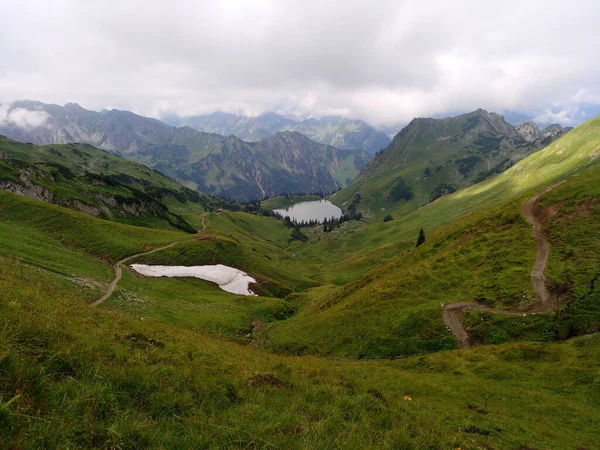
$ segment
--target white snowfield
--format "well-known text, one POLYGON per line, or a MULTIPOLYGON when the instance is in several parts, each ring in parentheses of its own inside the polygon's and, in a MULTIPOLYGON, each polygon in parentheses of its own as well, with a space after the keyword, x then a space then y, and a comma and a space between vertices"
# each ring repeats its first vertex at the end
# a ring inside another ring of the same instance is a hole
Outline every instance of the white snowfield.
POLYGON ((256 283, 256 280, 240 270, 220 264, 216 265, 194 266, 152 266, 141 264, 133 264, 129 266, 137 272, 143 275, 153 277, 193 277, 216 283, 223 290, 231 293, 249 296, 256 296, 256 294, 249 289, 249 283, 256 283))

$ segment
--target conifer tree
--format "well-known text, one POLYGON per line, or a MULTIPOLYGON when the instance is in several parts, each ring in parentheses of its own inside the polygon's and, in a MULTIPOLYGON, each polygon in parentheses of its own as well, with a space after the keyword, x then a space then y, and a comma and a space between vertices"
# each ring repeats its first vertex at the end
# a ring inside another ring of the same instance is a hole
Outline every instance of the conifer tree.
POLYGON ((425 242, 426 238, 423 228, 421 228, 419 234, 416 246, 417 247, 421 245, 425 242))

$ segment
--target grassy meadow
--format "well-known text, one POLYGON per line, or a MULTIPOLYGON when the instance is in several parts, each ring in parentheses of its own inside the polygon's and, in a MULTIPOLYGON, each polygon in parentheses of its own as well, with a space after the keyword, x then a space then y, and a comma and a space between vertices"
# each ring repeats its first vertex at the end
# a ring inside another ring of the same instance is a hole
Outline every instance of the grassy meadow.
POLYGON ((3 257, 0 266, 0 419, 2 430, 0 446, 11 448, 425 448, 593 448, 597 440, 600 399, 596 377, 600 347, 597 336, 555 344, 524 343, 482 347, 469 351, 445 352, 402 360, 353 362, 307 357, 287 357, 209 337, 185 326, 87 306, 96 291, 60 277, 54 273, 3 257))

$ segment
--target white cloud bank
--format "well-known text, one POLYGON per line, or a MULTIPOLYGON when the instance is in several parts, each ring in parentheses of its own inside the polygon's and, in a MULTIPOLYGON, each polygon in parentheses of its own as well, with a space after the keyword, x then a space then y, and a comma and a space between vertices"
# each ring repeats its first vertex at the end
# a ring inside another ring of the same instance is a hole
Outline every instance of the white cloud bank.
POLYGON ((27 98, 63 104, 72 100, 97 111, 109 105, 156 117, 166 112, 190 115, 218 110, 256 114, 270 110, 285 113, 324 115, 338 113, 367 120, 379 126, 409 121, 413 116, 427 116, 483 108, 491 110, 515 109, 527 111, 552 107, 553 111, 576 104, 582 92, 599 92, 600 59, 596 56, 600 47, 600 3, 596 0, 507 0, 503 2, 424 0, 335 1, 327 0, 183 0, 175 2, 152 0, 81 2, 74 0, 41 1, 25 0, 18 2, 0 0, 4 21, 0 31, 0 99, 6 101, 27 98))
POLYGON ((9 105, 0 105, 0 126, 7 125, 13 125, 28 130, 41 127, 45 125, 49 116, 45 111, 38 111, 21 108, 13 108, 11 109, 9 105))

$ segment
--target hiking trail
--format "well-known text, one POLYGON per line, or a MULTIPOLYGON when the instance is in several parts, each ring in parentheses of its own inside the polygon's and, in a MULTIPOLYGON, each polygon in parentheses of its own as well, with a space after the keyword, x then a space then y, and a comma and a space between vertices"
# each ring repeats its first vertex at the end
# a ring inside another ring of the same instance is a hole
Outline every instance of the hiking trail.
POLYGON ((536 298, 534 302, 516 310, 505 310, 490 307, 471 302, 465 302, 449 304, 444 307, 443 314, 443 320, 458 341, 460 348, 467 349, 472 347, 473 343, 461 321, 462 311, 469 309, 507 315, 518 315, 523 316, 538 313, 546 313, 555 309, 557 305, 556 299, 551 299, 545 283, 544 271, 546 267, 548 256, 548 242, 546 237, 542 219, 535 207, 540 197, 556 187, 567 181, 563 180, 539 191, 524 204, 522 211, 526 218, 533 228, 533 233, 537 246, 536 259, 531 274, 532 282, 536 298))

